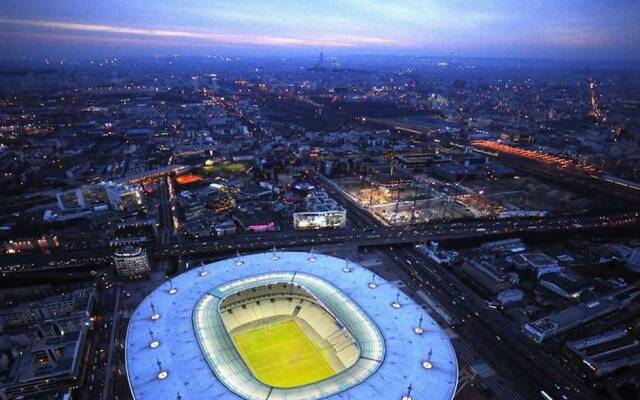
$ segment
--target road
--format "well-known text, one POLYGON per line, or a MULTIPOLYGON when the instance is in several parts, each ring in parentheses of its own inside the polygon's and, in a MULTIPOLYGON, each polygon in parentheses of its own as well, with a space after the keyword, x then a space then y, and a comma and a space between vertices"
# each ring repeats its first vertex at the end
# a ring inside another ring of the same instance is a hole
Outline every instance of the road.
POLYGON ((158 226, 157 243, 160 245, 167 245, 172 241, 174 230, 172 207, 171 183, 170 181, 171 177, 167 177, 160 180, 159 191, 158 218, 158 226))
MULTIPOLYGON (((447 316, 444 319, 439 313, 431 311, 431 315, 444 330, 452 326, 459 327, 459 322, 467 319, 455 315, 450 309, 451 298, 441 296, 443 290, 438 288, 416 271, 420 264, 417 260, 407 262, 396 254, 396 249, 388 248, 379 251, 380 257, 385 260, 385 264, 392 274, 407 285, 405 291, 419 304, 429 312, 433 307, 433 303, 447 316), (429 298, 429 302, 425 301, 425 297, 429 298)), ((458 358, 471 367, 480 369, 479 366, 485 366, 487 358, 479 355, 476 349, 477 344, 477 334, 470 337, 459 330, 451 328, 450 338, 452 342, 458 358)), ((502 372, 499 374, 480 371, 482 381, 493 393, 496 400, 517 400, 523 398, 520 393, 523 389, 519 384, 516 389, 512 384, 507 383, 502 372)), ((487 366, 482 369, 489 372, 494 370, 487 366)), ((502 365, 508 366, 509 362, 502 361, 502 365)), ((534 391, 535 387, 529 389, 534 391)))
MULTIPOLYGON (((470 289, 448 270, 419 253, 414 246, 386 246, 382 252, 392 270, 413 292, 414 298, 418 303, 425 304, 425 299, 418 295, 419 292, 436 300, 437 306, 447 308, 444 313, 453 317, 444 321, 436 316, 444 326, 455 326, 460 339, 452 340, 459 355, 472 366, 478 353, 499 375, 485 374, 483 381, 492 391, 497 398, 503 400, 515 400, 523 396, 538 400, 541 389, 555 398, 577 399, 596 397, 589 388, 538 347, 525 338, 520 329, 496 311, 488 309, 484 300, 470 289)), ((591 221, 585 218, 555 219, 541 219, 524 221, 492 221, 479 226, 466 223, 440 224, 429 229, 435 240, 437 235, 483 233, 499 234, 503 232, 539 230, 559 230, 589 226, 607 226, 612 223, 616 226, 619 222, 615 219, 597 217, 591 221)), ((330 193, 339 200, 353 218, 352 222, 358 226, 379 226, 380 222, 366 212, 351 213, 352 208, 360 208, 350 198, 336 189, 330 193)), ((407 232, 408 237, 426 232, 422 231, 407 232)), ((374 231, 389 231, 389 228, 375 228, 374 231)), ((332 190, 331 185, 324 181, 325 189, 332 190)))
MULTIPOLYGON (((639 214, 635 212, 590 216, 562 216, 526 219, 514 218, 441 223, 404 227, 374 227, 375 221, 362 222, 363 215, 353 214, 348 216, 356 225, 369 227, 353 227, 328 231, 288 231, 235 235, 235 236, 177 243, 169 246, 149 244, 147 248, 150 255, 154 257, 207 256, 223 255, 230 253, 259 251, 275 247, 282 248, 299 247, 348 242, 354 246, 372 246, 410 244, 432 241, 449 242, 464 242, 474 239, 490 240, 521 235, 557 235, 592 230, 620 229, 638 226, 640 222, 639 214)), ((72 252, 64 251, 51 254, 32 254, 5 256, 0 259, 0 266, 5 267, 4 273, 8 276, 13 272, 22 272, 31 265, 40 272, 43 265, 49 265, 51 269, 79 267, 86 270, 86 265, 103 265, 109 262, 114 251, 109 246, 84 250, 80 249, 72 252)))
POLYGON ((229 253, 239 251, 255 251, 269 249, 275 246, 279 248, 310 246, 323 244, 348 242, 355 246, 374 246, 408 244, 432 241, 448 242, 465 241, 472 239, 491 239, 528 234, 555 234, 576 232, 592 229, 616 229, 638 225, 639 219, 637 212, 604 216, 583 216, 551 217, 531 219, 510 219, 482 220, 433 224, 416 227, 371 227, 375 222, 367 222, 368 228, 354 227, 330 231, 296 231, 270 232, 246 235, 237 235, 230 238, 224 238, 177 243, 170 247, 150 248, 150 252, 157 256, 196 256, 229 253))
POLYGON ((389 256, 393 257, 397 265, 410 275, 412 281, 429 292, 440 304, 444 305, 457 323, 456 332, 462 337, 496 370, 511 382, 516 382, 522 394, 532 394, 535 399, 540 390, 544 390, 555 398, 583 399, 595 397, 587 386, 570 373, 566 372, 558 361, 551 358, 538 346, 526 338, 518 326, 509 321, 498 311, 487 308, 485 300, 471 290, 446 268, 436 264, 410 247, 395 248, 387 251, 389 256))
POLYGON ((114 357, 116 357, 116 347, 118 343, 118 327, 120 316, 119 312, 120 300, 120 289, 117 285, 114 287, 115 297, 115 302, 112 317, 111 336, 110 336, 107 362, 105 372, 104 387, 102 395, 102 399, 111 399, 112 388, 112 381, 114 374, 114 357))

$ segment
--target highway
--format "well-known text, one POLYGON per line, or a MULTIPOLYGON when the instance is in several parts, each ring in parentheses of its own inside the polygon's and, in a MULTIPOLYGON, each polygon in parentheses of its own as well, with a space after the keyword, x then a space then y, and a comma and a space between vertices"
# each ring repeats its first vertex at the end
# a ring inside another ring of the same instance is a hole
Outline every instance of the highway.
MULTIPOLYGON (((408 244, 431 241, 440 241, 451 242, 475 239, 489 239, 526 234, 551 234, 568 233, 593 229, 614 229, 634 226, 639 223, 638 213, 621 214, 600 216, 580 216, 550 217, 530 219, 505 219, 442 223, 425 225, 418 227, 371 227, 363 228, 355 227, 329 231, 266 232, 247 235, 237 235, 230 238, 225 238, 178 243, 172 246, 159 248, 150 247, 150 253, 159 256, 196 256, 229 253, 239 251, 255 251, 272 248, 274 245, 279 248, 308 246, 344 242, 348 242, 355 246, 374 246, 408 244)), ((370 227, 374 222, 368 222, 370 227)))
POLYGON ((169 189, 170 177, 167 177, 160 180, 159 189, 158 218, 158 224, 157 243, 160 245, 168 245, 171 241, 173 228, 170 195, 169 189))
MULTIPOLYGON (((348 242, 354 246, 375 246, 408 244, 433 241, 452 243, 479 239, 488 240, 523 235, 566 234, 596 229, 600 230, 628 228, 639 225, 640 219, 637 212, 591 216, 564 216, 524 219, 517 218, 440 223, 406 227, 387 227, 373 226, 377 221, 361 221, 365 216, 347 213, 358 226, 364 225, 369 227, 352 227, 328 231, 282 231, 236 235, 231 237, 214 238, 203 240, 183 242, 167 245, 148 244, 148 252, 152 257, 211 256, 240 252, 251 252, 274 248, 306 247, 316 245, 348 242)), ((77 267, 86 269, 86 265, 103 265, 109 261, 114 249, 105 246, 46 254, 24 254, 4 256, 0 259, 0 266, 5 267, 3 272, 8 275, 14 272, 23 272, 31 266, 41 272, 46 264, 52 269, 77 267)))

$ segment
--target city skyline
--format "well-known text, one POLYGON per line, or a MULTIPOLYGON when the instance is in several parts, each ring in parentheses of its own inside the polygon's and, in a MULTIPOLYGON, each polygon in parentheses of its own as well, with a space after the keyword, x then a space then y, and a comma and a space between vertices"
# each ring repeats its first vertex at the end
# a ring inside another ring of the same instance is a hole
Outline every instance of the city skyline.
POLYGON ((0 386, 1 400, 342 400, 346 399, 451 400, 640 400, 640 44, 640 0, 449 0, 208 0, 4 0, 0 2, 0 386))
POLYGON ((85 2, 69 1, 53 6, 43 1, 11 1, 0 4, 0 35, 6 45, 1 55, 5 57, 28 56, 32 57, 166 54, 199 55, 214 52, 230 52, 236 54, 311 54, 323 49, 338 55, 371 54, 445 55, 451 52, 463 57, 496 57, 631 60, 639 58, 640 45, 636 39, 640 34, 640 28, 636 22, 640 14, 640 5, 625 1, 568 1, 564 2, 538 1, 531 4, 498 0, 479 4, 469 1, 402 1, 391 4, 375 0, 344 2, 327 1, 292 3, 287 1, 261 2, 250 0, 231 3, 192 1, 156 2, 152 8, 146 2, 132 1, 85 2))

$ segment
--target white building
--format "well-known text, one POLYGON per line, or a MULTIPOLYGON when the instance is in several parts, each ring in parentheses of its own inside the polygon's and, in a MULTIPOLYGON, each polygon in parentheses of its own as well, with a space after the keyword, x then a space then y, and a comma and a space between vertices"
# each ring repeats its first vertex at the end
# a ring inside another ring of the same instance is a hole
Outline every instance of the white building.
POLYGON ((116 252, 113 257, 114 265, 118 274, 121 276, 129 278, 136 278, 147 274, 151 269, 148 257, 146 251, 139 247, 126 246, 116 252))
POLYGON ((94 210, 107 206, 113 209, 120 209, 138 206, 142 204, 142 196, 140 188, 132 185, 110 183, 101 183, 56 193, 56 197, 59 210, 63 211, 94 210))
POLYGON ((346 226, 346 211, 334 200, 330 198, 326 192, 319 191, 309 194, 305 200, 305 204, 307 211, 303 212, 297 212, 293 214, 293 224, 295 229, 304 230, 313 229, 336 228, 342 228, 346 226))

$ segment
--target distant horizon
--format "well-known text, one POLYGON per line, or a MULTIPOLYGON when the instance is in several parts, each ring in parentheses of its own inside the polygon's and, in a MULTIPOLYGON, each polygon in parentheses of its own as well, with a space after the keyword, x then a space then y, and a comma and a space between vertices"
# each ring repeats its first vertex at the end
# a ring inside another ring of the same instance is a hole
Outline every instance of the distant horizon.
POLYGON ((187 60, 231 58, 237 58, 239 62, 248 61, 291 62, 300 62, 307 63, 308 67, 312 67, 312 62, 318 59, 320 52, 324 53, 325 63, 324 68, 331 69, 349 68, 349 66, 334 66, 327 63, 334 58, 346 63, 352 63, 359 59, 378 58, 381 64, 392 64, 393 59, 399 63, 411 60, 422 60, 432 62, 434 67, 439 62, 446 62, 451 61, 453 66, 459 65, 468 66, 474 65, 482 67, 492 66, 497 67, 515 67, 514 64, 523 63, 522 67, 578 67, 582 68, 615 67, 633 71, 640 70, 639 59, 576 58, 542 57, 524 56, 520 57, 498 56, 468 56, 444 54, 420 54, 392 53, 386 54, 364 53, 331 54, 321 49, 316 52, 304 52, 284 53, 260 51, 244 52, 228 52, 193 54, 159 54, 119 55, 71 56, 67 55, 47 56, 14 56, 0 57, 0 66, 24 62, 39 64, 48 61, 55 64, 63 60, 67 66, 89 63, 93 61, 107 60, 111 59, 125 63, 129 61, 141 60, 181 58, 187 60), (507 65, 499 65, 502 61, 507 65), (540 65, 547 63, 551 65, 540 65))
POLYGON ((117 57, 180 53, 185 56, 212 53, 258 54, 263 53, 286 55, 316 53, 321 49, 340 56, 348 54, 405 55, 444 57, 452 50, 456 57, 630 61, 640 60, 640 3, 621 0, 568 0, 560 2, 545 0, 524 3, 505 0, 481 2, 466 0, 400 0, 391 3, 380 0, 353 0, 348 2, 325 0, 310 2, 239 0, 233 2, 194 0, 161 0, 150 3, 138 0, 79 1, 70 0, 53 4, 45 0, 4 0, 0 5, 0 37, 4 45, 0 57, 117 57))

